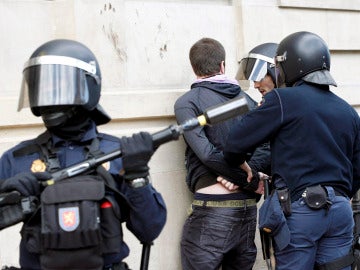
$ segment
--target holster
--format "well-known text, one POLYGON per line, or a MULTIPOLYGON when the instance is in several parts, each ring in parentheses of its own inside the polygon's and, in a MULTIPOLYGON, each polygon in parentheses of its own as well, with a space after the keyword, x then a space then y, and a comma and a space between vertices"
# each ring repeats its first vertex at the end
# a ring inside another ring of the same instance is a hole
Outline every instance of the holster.
POLYGON ((290 216, 292 211, 291 210, 291 203, 290 192, 288 188, 284 188, 280 189, 277 189, 276 192, 277 192, 280 204, 281 207, 283 211, 285 216, 290 216))
POLYGON ((317 186, 313 186, 307 187, 302 195, 306 204, 307 204, 309 208, 316 210, 324 208, 328 208, 331 204, 331 203, 328 199, 327 193, 325 189, 325 188, 320 185, 315 185, 317 186))
POLYGON ((39 204, 38 198, 34 196, 23 197, 19 194, 16 195, 17 190, 12 192, 0 194, 5 201, 11 197, 11 200, 8 200, 6 205, 0 206, 0 230, 6 228, 23 221, 31 214, 36 210, 39 204), (13 196, 15 194, 16 196, 13 196))

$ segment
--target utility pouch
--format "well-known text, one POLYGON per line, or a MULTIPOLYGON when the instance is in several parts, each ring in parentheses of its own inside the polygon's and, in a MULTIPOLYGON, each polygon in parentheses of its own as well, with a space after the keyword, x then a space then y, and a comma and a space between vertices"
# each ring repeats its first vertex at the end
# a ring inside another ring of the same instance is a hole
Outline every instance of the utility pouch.
POLYGON ((15 191, 10 191, 12 192, 4 193, 0 194, 0 230, 6 228, 23 221, 28 215, 33 213, 37 208, 39 204, 38 198, 34 196, 26 197, 22 197, 19 192, 15 191))
POLYGON ((280 204, 281 207, 283 211, 285 216, 290 216, 292 211, 291 210, 291 203, 290 192, 288 188, 284 188, 280 189, 277 189, 276 192, 277 192, 280 204))
POLYGON ((120 208, 115 198, 107 195, 101 204, 101 220, 102 240, 103 238, 102 245, 102 252, 105 254, 112 254, 121 252, 121 245, 118 243, 122 243, 123 235, 121 224, 121 213, 120 208))
POLYGON ((16 204, 12 205, 7 205, 0 207, 0 230, 11 226, 20 222, 24 220, 24 217, 22 209, 20 204, 16 204))
POLYGON ((100 177, 92 175, 83 175, 57 182, 45 188, 41 195, 41 235, 42 249, 40 259, 42 269, 47 270, 74 269, 86 269, 99 270, 103 268, 103 263, 101 247, 102 245, 102 239, 100 221, 100 201, 105 197, 105 187, 103 182, 100 177))
POLYGON ((317 185, 315 186, 311 186, 306 188, 302 195, 306 204, 307 204, 309 208, 317 210, 320 209, 324 208, 328 208, 331 203, 328 199, 326 190, 321 185, 317 185))

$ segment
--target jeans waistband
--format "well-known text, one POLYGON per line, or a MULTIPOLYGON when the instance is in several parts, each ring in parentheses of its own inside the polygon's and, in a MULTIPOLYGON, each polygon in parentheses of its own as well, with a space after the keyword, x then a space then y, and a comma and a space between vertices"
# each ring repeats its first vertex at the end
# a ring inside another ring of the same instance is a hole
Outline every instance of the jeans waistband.
POLYGON ((245 200, 231 200, 215 201, 195 200, 192 203, 193 206, 210 207, 239 208, 243 208, 253 206, 257 205, 256 204, 256 199, 247 199, 245 200))

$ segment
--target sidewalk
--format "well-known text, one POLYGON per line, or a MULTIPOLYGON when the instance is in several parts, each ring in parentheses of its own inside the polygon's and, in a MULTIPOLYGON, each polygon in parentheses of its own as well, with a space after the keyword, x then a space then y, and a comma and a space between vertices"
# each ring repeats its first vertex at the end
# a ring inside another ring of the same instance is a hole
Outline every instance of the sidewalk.
MULTIPOLYGON (((255 241, 257 248, 257 256, 255 264, 253 268, 253 270, 268 270, 265 260, 263 258, 262 249, 261 245, 259 229, 257 227, 256 232, 255 241)), ((258 203, 257 205, 258 209, 258 211, 263 202, 263 196, 258 203)), ((258 227, 258 222, 257 225, 258 227)))
POLYGON ((255 264, 253 268, 253 270, 268 270, 265 260, 263 258, 261 244, 259 235, 259 231, 257 228, 255 241, 257 248, 257 256, 255 264))

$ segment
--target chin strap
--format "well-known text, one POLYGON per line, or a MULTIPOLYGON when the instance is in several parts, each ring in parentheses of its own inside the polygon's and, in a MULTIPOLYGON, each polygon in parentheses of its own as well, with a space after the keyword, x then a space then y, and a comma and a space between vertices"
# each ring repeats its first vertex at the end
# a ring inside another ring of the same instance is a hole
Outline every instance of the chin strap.
POLYGON ((46 127, 49 128, 56 127, 61 125, 67 122, 67 120, 72 118, 76 113, 77 111, 76 107, 72 107, 62 112, 57 112, 46 114, 42 114, 42 119, 46 127))

